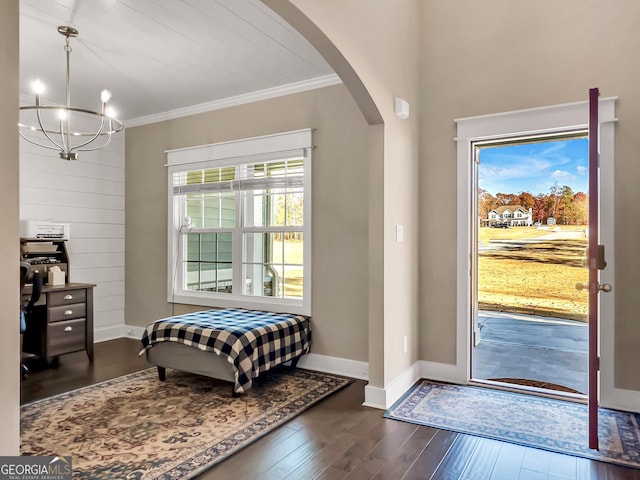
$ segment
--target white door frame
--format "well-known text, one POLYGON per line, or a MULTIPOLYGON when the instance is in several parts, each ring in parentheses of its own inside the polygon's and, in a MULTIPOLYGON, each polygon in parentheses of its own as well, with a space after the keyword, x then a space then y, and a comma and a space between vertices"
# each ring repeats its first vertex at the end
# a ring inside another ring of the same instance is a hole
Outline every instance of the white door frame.
MULTIPOLYGON (((471 337, 471 302, 472 294, 471 267, 473 250, 471 217, 473 173, 472 162, 472 143, 483 140, 556 133, 571 130, 586 130, 588 123, 588 100, 580 102, 457 119, 457 194, 457 310, 456 317, 457 327, 456 364, 451 381, 467 384, 471 375, 470 363, 471 337)), ((606 246, 607 268, 601 272, 601 283, 613 284, 613 292, 600 296, 600 404, 605 407, 627 409, 637 401, 624 391, 614 387, 614 331, 615 297, 614 270, 615 262, 614 247, 614 138, 616 96, 599 100, 600 119, 600 243, 606 246)))

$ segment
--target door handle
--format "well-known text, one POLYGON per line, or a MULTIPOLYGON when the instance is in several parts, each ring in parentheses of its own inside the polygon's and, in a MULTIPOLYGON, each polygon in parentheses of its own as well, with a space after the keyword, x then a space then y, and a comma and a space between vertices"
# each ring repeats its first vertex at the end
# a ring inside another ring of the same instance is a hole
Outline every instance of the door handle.
MULTIPOLYGON (((602 284, 596 283, 599 292, 600 291, 607 293, 612 291, 612 285, 608 284, 602 284)), ((575 285, 575 289, 579 291, 584 290, 582 289, 589 290, 589 283, 576 283, 575 285)))
POLYGON ((64 329, 65 332, 70 332, 72 331, 72 327, 70 326, 66 326, 64 329))

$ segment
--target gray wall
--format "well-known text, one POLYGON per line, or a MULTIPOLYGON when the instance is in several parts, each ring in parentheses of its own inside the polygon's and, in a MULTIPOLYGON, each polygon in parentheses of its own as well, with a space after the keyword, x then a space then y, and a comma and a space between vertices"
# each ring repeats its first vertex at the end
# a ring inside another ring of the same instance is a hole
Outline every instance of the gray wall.
POLYGON ((19 401, 20 397, 19 356, 19 243, 19 148, 17 124, 18 120, 18 55, 18 24, 18 0, 3 1, 0 19, 0 74, 0 113, 0 142, 2 149, 0 156, 0 217, 2 224, 2 235, 0 239, 0 262, 3 266, 3 273, 0 277, 0 305, 2 305, 0 345, 0 413, 0 455, 17 455, 19 446, 19 401))
POLYGON ((385 387, 410 368, 418 358, 418 307, 419 303, 418 250, 418 209, 419 95, 420 0, 331 0, 327 1, 307 0, 264 0, 309 39, 346 83, 352 96, 359 100, 363 113, 376 128, 378 138, 370 144, 369 227, 370 270, 369 287, 369 387, 385 387), (413 106, 409 119, 399 119, 394 112, 394 99, 397 95, 413 106), (404 241, 396 241, 396 225, 404 226, 404 241), (379 115, 373 114, 367 100, 372 100, 379 115), (408 338, 408 351, 403 353, 403 339, 408 338), (308 21, 301 21, 299 15, 305 15, 308 21))
POLYGON ((420 213, 421 291, 420 359, 455 364, 456 308, 455 269, 456 261, 456 216, 438 215, 435 222, 434 205, 456 207, 456 173, 455 118, 586 100, 589 87, 599 87, 601 97, 618 96, 615 154, 616 255, 615 384, 617 388, 640 390, 640 375, 637 367, 640 362, 640 297, 637 293, 640 280, 640 251, 637 247, 640 230, 640 165, 638 161, 640 121, 640 63, 636 61, 640 42, 640 3, 636 0, 616 0, 609 2, 594 0, 543 0, 532 2, 458 0, 454 2, 427 0, 422 9, 421 103, 422 125, 420 189, 420 204, 425 206, 420 213))
MULTIPOLYGON (((126 287, 125 316, 127 325, 141 326, 172 313, 172 306, 166 301, 167 243, 167 175, 165 150, 249 137, 310 127, 314 129, 313 206, 313 291, 312 322, 314 334, 313 353, 363 361, 368 361, 368 294, 368 171, 367 158, 370 130, 349 94, 342 85, 317 90, 158 123, 128 129, 126 139, 126 287)), ((175 306, 175 314, 204 307, 175 306)))

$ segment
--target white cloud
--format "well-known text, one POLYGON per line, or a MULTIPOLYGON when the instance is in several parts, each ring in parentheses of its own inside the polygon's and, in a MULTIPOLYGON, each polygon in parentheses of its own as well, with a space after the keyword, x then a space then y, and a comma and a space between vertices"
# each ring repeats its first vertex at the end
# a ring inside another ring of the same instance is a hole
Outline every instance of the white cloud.
POLYGON ((587 172, 587 167, 581 165, 577 165, 576 168, 578 174, 581 175, 585 175, 587 172))
POLYGON ((481 179, 488 180, 493 178, 502 180, 521 179, 530 179, 532 172, 539 172, 544 171, 550 167, 551 163, 543 159, 511 155, 507 155, 499 157, 504 164, 498 165, 488 165, 480 163, 479 175, 481 179))
POLYGON ((571 174, 569 172, 561 170, 556 170, 550 174, 554 178, 560 179, 561 178, 570 178, 571 176, 571 174))

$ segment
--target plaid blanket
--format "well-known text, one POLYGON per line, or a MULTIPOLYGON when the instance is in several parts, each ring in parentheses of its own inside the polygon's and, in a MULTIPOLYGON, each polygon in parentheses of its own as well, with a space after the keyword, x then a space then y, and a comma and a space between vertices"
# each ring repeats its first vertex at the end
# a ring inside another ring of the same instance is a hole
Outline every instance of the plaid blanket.
POLYGON ((311 337, 310 320, 306 316, 239 309, 226 309, 204 311, 180 315, 162 319, 148 325, 141 340, 144 349, 149 349, 155 343, 169 341, 179 342, 206 351, 212 351, 224 358, 232 365, 235 377, 234 392, 243 393, 251 387, 254 378, 273 367, 310 351, 311 337))

